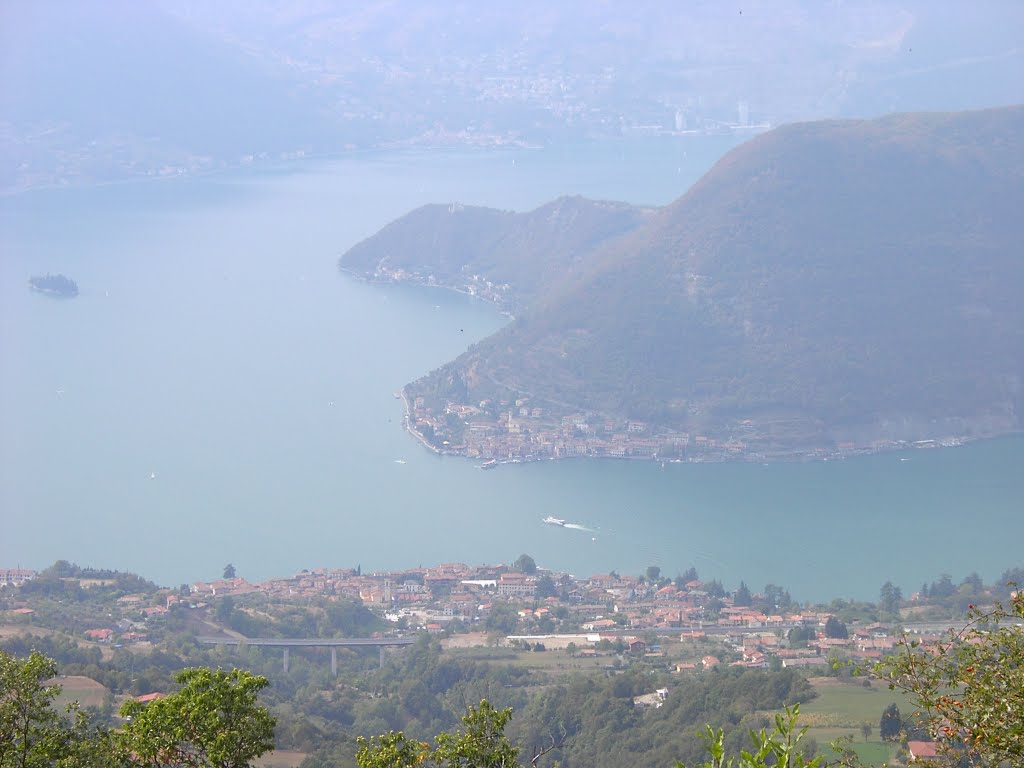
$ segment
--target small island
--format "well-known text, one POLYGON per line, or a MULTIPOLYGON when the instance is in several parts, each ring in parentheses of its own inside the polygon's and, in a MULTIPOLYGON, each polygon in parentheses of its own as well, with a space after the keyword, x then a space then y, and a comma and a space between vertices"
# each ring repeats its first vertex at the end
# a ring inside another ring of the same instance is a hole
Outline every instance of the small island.
POLYGON ((77 296, 79 292, 77 282, 62 274, 55 275, 47 273, 46 275, 29 277, 29 289, 51 296, 62 298, 72 298, 77 296))

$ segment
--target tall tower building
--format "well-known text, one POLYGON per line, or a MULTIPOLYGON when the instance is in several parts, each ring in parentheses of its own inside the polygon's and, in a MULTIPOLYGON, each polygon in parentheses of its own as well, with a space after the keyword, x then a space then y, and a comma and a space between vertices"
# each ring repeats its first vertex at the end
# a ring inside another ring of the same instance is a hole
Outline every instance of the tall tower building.
POLYGON ((737 105, 739 125, 744 126, 748 125, 749 121, 749 104, 745 101, 739 101, 737 105))

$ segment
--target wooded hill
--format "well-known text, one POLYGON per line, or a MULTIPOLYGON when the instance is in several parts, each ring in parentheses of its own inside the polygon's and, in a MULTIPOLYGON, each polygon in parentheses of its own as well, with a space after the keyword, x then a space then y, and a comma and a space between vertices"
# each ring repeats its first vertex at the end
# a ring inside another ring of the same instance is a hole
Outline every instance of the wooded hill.
POLYGON ((340 267, 368 279, 390 279, 401 269, 409 279, 462 289, 472 287, 485 291, 487 281, 495 287, 493 298, 505 309, 516 311, 529 305, 550 283, 586 272, 588 259, 594 256, 599 246, 638 227, 655 211, 622 203, 593 201, 578 196, 560 198, 526 214, 457 204, 423 206, 398 219, 372 237, 353 247, 341 257, 340 267))
POLYGON ((770 443, 792 447, 830 446, 847 440, 866 447, 879 440, 992 435, 1021 429, 1024 406, 1024 106, 965 113, 895 115, 872 121, 832 121, 789 125, 760 136, 729 153, 684 196, 651 215, 609 205, 606 218, 597 214, 606 204, 562 200, 528 214, 445 215, 435 207, 412 214, 342 257, 342 264, 402 263, 451 276, 464 267, 508 281, 527 306, 515 322, 411 387, 412 394, 427 394, 444 381, 471 403, 499 394, 711 434, 730 434, 743 422, 770 443), (537 227, 547 209, 571 204, 589 215, 556 220, 562 227, 537 227))

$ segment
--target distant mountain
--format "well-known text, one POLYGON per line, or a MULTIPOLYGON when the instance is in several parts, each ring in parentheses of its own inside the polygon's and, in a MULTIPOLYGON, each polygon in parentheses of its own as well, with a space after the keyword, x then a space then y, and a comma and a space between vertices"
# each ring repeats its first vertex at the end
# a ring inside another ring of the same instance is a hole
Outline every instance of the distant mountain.
POLYGON ((292 71, 265 63, 151 3, 125 2, 82 3, 59 1, 6 5, 0 11, 0 72, 5 86, 0 89, 0 192, 35 186, 93 183, 129 177, 178 175, 221 168, 270 157, 277 161, 298 151, 337 146, 337 128, 330 119, 330 107, 304 90, 302 80, 292 71))
MULTIPOLYGON (((1021 430, 1024 423, 1024 107, 954 114, 904 114, 871 121, 831 121, 787 126, 758 137, 725 156, 692 190, 629 233, 573 258, 578 267, 547 278, 515 322, 409 388, 412 396, 423 396, 424 421, 449 402, 520 401, 549 414, 587 413, 701 435, 741 453, 815 450, 847 443, 867 449, 889 441, 989 435, 1021 430)), ((511 262, 513 253, 481 239, 473 264, 511 262)), ((531 241, 530 260, 559 251, 554 242, 531 241)), ((503 242, 517 242, 513 219, 506 219, 503 242)), ((561 233, 562 238, 582 244, 603 238, 561 233)), ((456 272, 464 252, 445 268, 456 272)), ((502 434, 498 418, 491 434, 502 434)))
POLYGON ((403 279, 454 288, 487 297, 509 311, 519 311, 554 281, 585 271, 587 257, 593 255, 599 246, 639 227, 654 211, 622 203, 594 201, 578 197, 564 197, 525 214, 456 204, 423 206, 392 223, 376 235, 351 248, 338 262, 342 268, 369 279, 403 279))
POLYGON ((333 0, 297 0, 285 4, 236 0, 157 0, 153 2, 50 0, 0 3, 0 195, 36 186, 91 184, 129 178, 193 174, 373 148, 553 146, 601 137, 631 137, 686 132, 744 133, 780 123, 839 116, 866 117, 897 110, 963 109, 1024 101, 1020 31, 1024 24, 1024 3, 945 3, 922 0, 875 0, 871 3, 823 3, 818 0, 780 0, 757 4, 653 2, 634 4, 533 0, 487 5, 420 0, 356 3, 333 0))

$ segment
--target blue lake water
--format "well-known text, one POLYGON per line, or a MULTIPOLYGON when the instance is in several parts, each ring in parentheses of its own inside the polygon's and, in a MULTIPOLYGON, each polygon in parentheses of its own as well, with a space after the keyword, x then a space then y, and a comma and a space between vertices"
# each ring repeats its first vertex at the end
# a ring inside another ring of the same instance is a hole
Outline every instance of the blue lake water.
POLYGON ((769 581, 790 587, 795 598, 872 597, 887 578, 909 591, 947 571, 959 579, 974 569, 988 580, 1021 561, 1024 520, 1024 437, 989 441, 954 449, 873 456, 838 462, 778 465, 668 465, 607 461, 544 462, 480 472, 471 461, 430 455, 400 428, 401 404, 391 393, 505 323, 490 306, 447 291, 362 284, 337 273, 339 253, 419 203, 452 201, 526 210, 564 193, 659 205, 676 197, 734 143, 730 138, 692 137, 537 150, 368 154, 311 164, 191 179, 31 192, 0 200, 0 567, 43 567, 57 559, 135 571, 166 584, 216 577, 228 561, 253 580, 309 567, 362 565, 365 570, 445 562, 508 562, 525 551, 543 566, 579 573, 639 572, 654 563, 670 576, 694 564, 702 575, 759 588, 769 581), (68 273, 80 283, 80 298, 58 302, 27 291, 27 276, 47 271, 68 273), (567 530, 540 523, 549 514, 580 525, 567 530))

